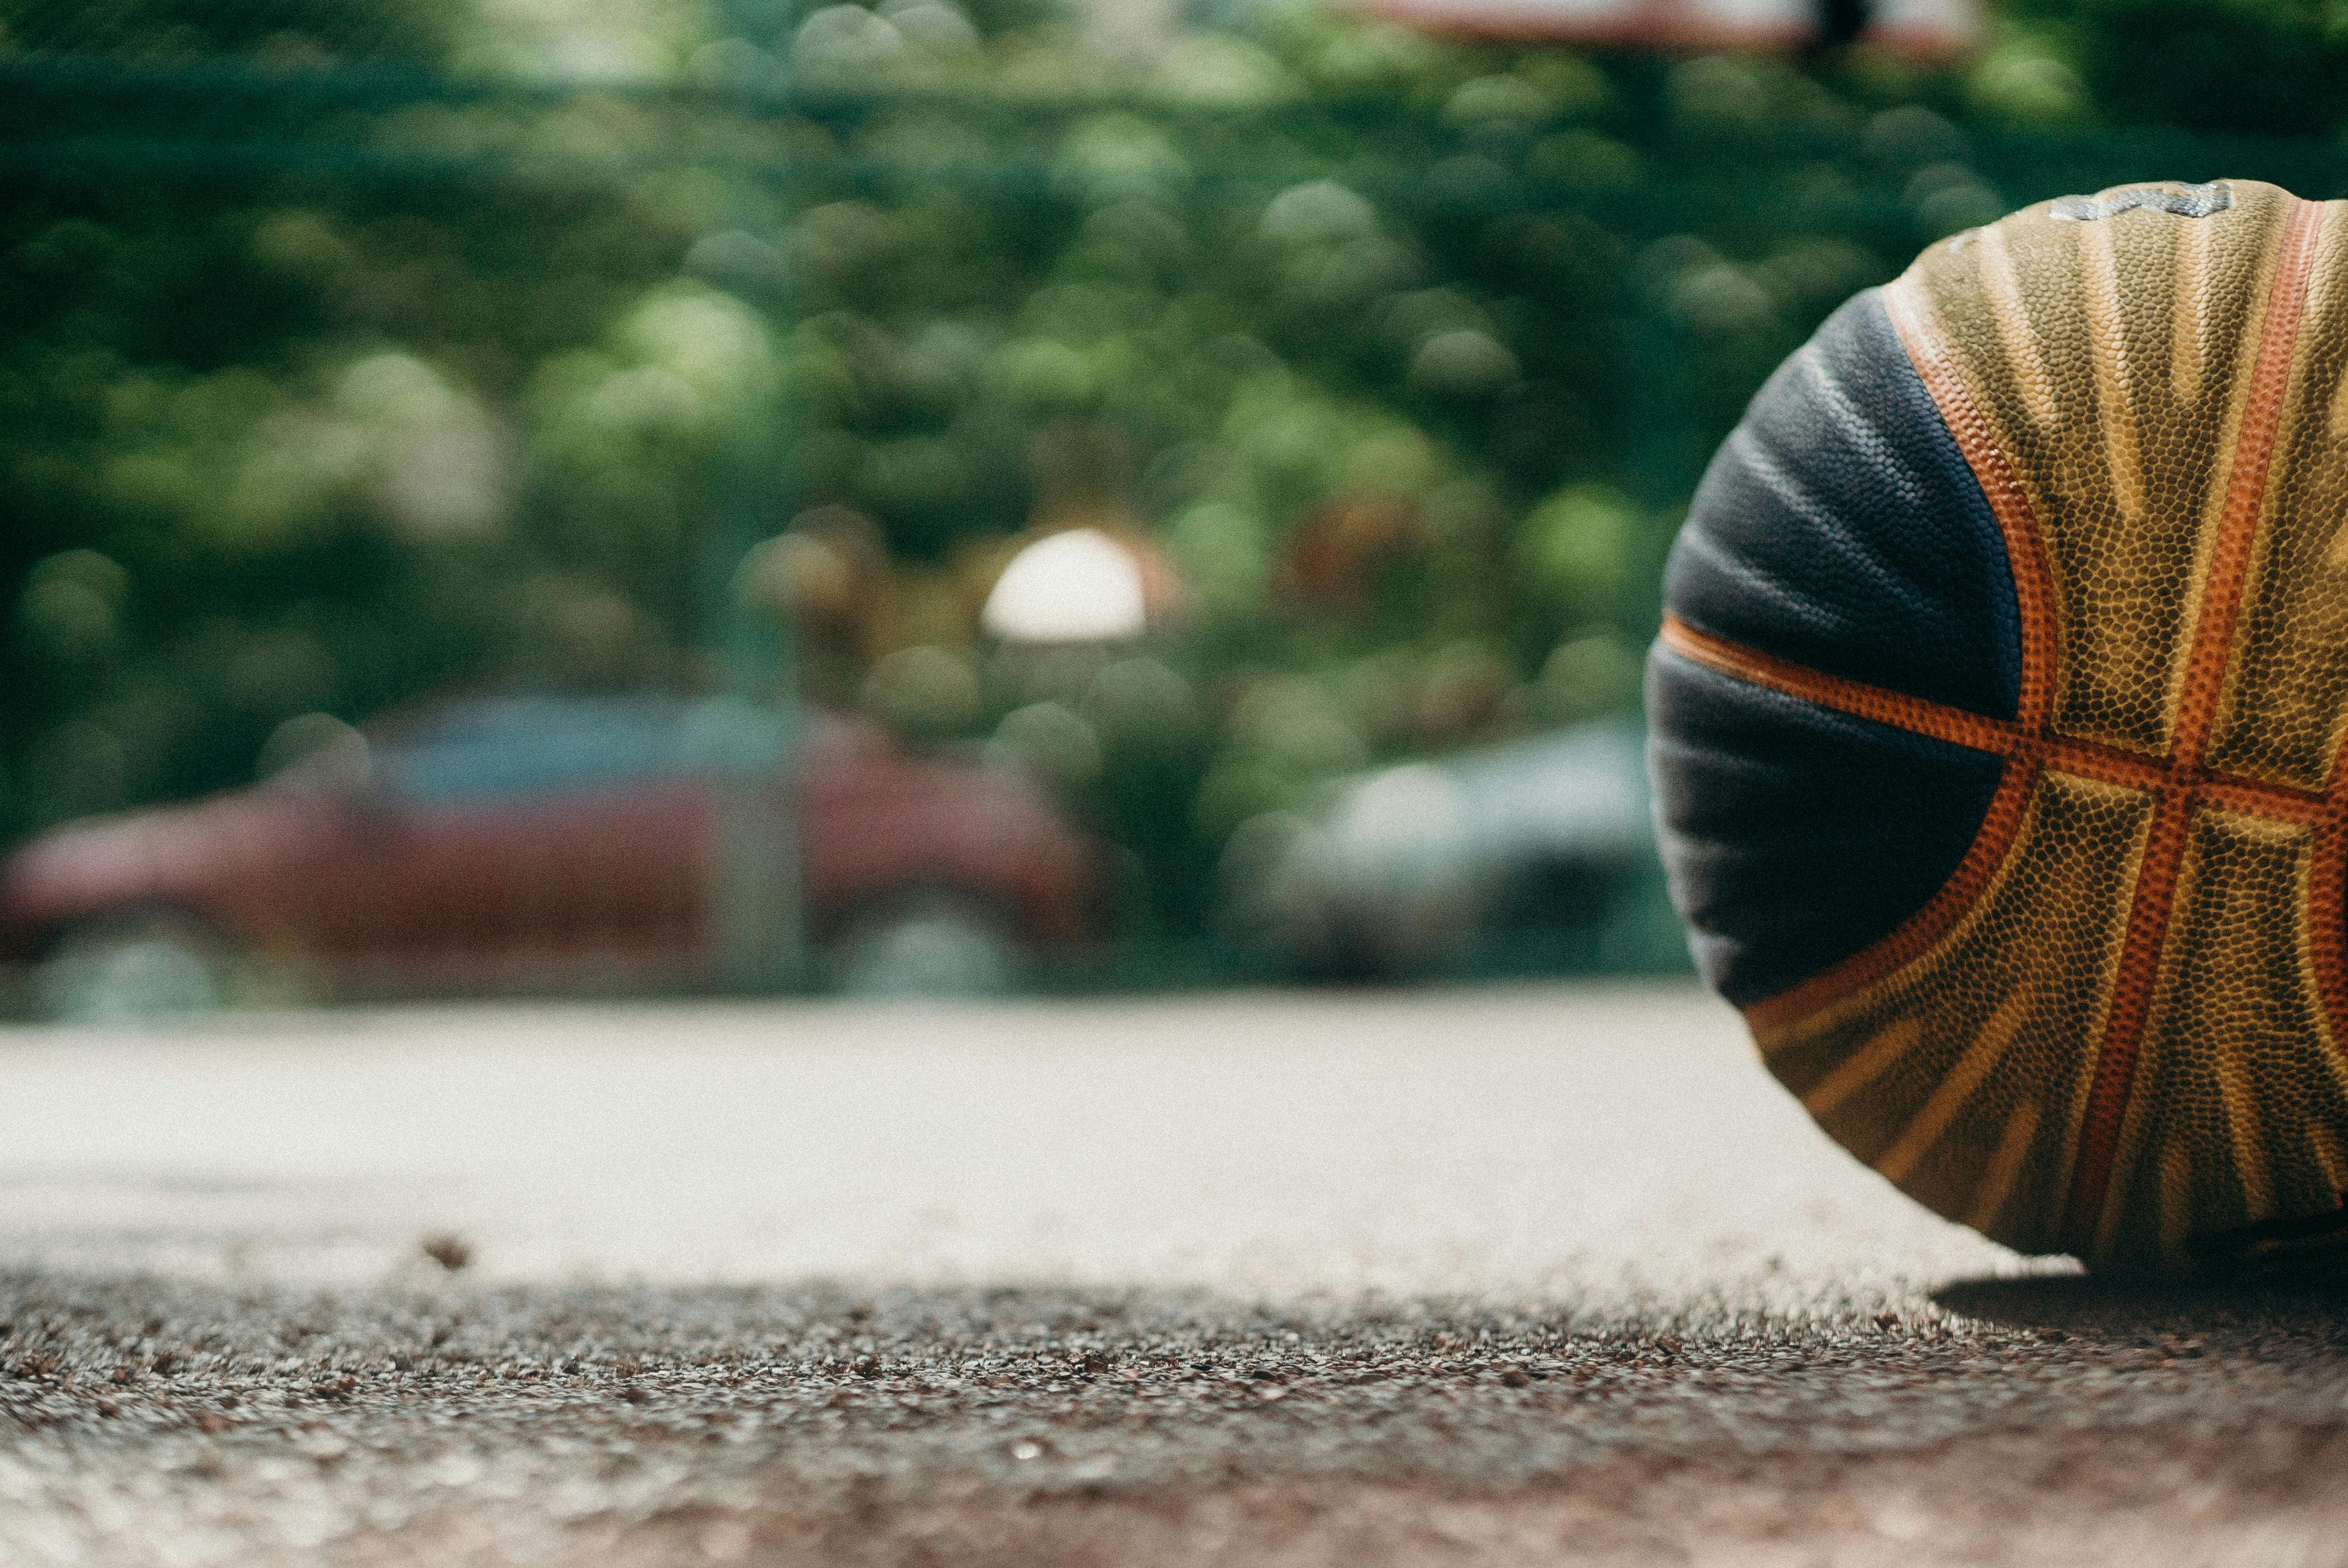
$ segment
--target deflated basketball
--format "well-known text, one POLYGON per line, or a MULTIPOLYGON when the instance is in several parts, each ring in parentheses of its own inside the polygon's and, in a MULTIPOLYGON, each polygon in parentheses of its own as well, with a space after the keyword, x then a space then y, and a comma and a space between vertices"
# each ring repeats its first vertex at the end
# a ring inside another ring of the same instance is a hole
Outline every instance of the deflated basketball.
POLYGON ((1652 757, 1671 884, 1705 978, 1744 1011, 1769 1067, 1835 1139, 1921 1203, 2013 1246, 2128 1270, 2184 1271, 2348 1237, 2348 942, 2342 744, 2348 694, 2348 202, 2309 203, 2263 183, 2129 187, 2036 206, 1929 249, 1898 281, 1851 300, 1765 386, 1707 471, 1667 570, 1665 626, 1649 663, 1652 757))

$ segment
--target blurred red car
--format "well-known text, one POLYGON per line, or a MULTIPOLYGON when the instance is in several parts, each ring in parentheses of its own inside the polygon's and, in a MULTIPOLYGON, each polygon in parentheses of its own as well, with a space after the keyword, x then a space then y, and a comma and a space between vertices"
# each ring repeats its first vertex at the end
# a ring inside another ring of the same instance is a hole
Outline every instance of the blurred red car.
POLYGON ((197 803, 69 825, 31 842, 0 866, 0 950, 35 968, 36 1005, 67 1017, 169 1011, 230 999, 256 975, 294 977, 303 994, 362 995, 772 988, 805 973, 855 990, 1000 989, 1030 958, 1102 936, 1105 856, 1025 775, 996 766, 912 754, 867 723, 805 710, 783 713, 729 700, 528 695, 461 700, 355 733, 268 783, 197 803))

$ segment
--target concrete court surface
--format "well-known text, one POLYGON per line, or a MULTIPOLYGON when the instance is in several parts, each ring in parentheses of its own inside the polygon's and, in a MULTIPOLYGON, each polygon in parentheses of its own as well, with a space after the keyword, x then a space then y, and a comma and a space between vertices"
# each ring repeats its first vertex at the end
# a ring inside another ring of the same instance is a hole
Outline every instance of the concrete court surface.
POLYGON ((444 1008, 243 1018, 146 1033, 0 1034, 0 1564, 53 1564, 1346 1563, 2348 1563, 2348 1290, 2314 1281, 2225 1290, 2118 1288, 2013 1255, 1921 1212, 1829 1144, 1758 1068, 1732 1013, 1688 989, 1551 988, 891 1008, 819 1003, 444 1008))

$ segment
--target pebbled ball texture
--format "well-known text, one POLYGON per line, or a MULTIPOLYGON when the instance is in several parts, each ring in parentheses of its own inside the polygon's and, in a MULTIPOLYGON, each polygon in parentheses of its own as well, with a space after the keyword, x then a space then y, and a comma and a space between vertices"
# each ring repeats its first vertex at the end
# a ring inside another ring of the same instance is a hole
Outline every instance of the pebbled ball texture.
POLYGON ((2175 1274, 2348 1240, 2348 772, 2339 765, 2348 698, 2348 202, 2306 203, 2271 185, 2137 186, 2039 205, 1930 248, 1897 282, 1853 299, 1767 382, 1708 469, 1666 573, 1664 628, 1649 661, 1651 760, 1671 885, 1705 978, 1744 1010, 1769 1067, 1838 1141, 1921 1202, 2023 1251, 2074 1253, 2104 1268, 2175 1274))

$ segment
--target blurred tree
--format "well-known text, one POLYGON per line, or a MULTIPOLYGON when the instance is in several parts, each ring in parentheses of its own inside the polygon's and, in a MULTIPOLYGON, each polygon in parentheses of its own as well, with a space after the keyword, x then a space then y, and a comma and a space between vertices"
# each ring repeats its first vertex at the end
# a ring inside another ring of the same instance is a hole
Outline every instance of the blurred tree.
POLYGON ((2017 0, 2013 13, 2065 44, 2099 112, 2116 120, 2178 126, 2190 130, 2318 136, 2336 131, 2348 107, 2348 17, 2322 0, 2017 0))
MULTIPOLYGON (((1218 31, 1104 61, 1050 0, 721 0, 698 7, 518 5, 503 0, 1 1, 0 320, 0 830, 234 784, 299 739, 462 680, 616 684, 705 681, 728 605, 788 610, 811 696, 865 706, 932 743, 980 745, 1051 777, 1133 853, 1163 932, 1201 932, 1222 836, 1350 768, 1632 708, 1661 559, 1700 466, 1762 377, 1850 292, 1887 277, 1922 244, 2035 197, 2140 174, 2137 142, 2048 134, 2096 120, 2330 136, 2342 116, 2343 32, 2303 0, 2017 0, 1982 59, 1940 71, 1845 48, 1804 60, 1609 55, 1457 42, 1286 0, 1215 8, 1218 31), (978 607, 1029 530, 1104 528, 1184 579, 1190 619, 1128 645, 1039 659, 988 643, 978 607), (263 67, 232 102, 171 82, 191 61, 263 67)), ((2330 171, 2329 142, 2229 150, 2330 171)))
POLYGON ((391 60, 417 66, 443 62, 474 10, 469 0, 336 0, 330 4, 289 0, 0 0, 0 36, 15 48, 187 58, 241 56, 273 67, 313 67, 336 62, 391 60))

